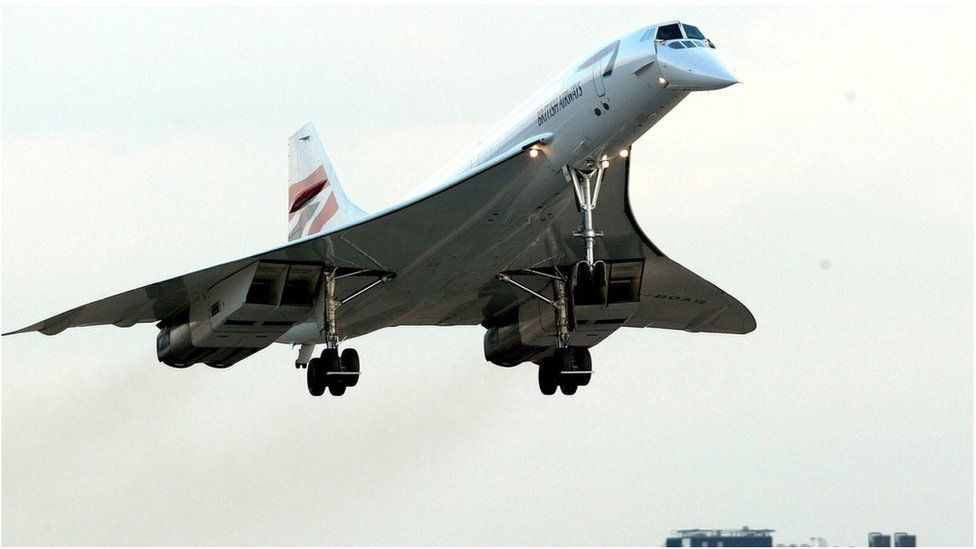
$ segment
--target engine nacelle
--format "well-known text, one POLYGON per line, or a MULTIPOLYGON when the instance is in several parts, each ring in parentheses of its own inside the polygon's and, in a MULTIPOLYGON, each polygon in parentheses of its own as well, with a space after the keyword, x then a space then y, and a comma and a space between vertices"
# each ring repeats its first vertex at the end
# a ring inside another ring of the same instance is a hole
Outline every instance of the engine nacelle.
POLYGON ((549 351, 555 336, 554 316, 547 304, 537 300, 533 300, 525 303, 502 319, 496 319, 496 323, 488 328, 484 338, 484 351, 486 360, 500 366, 510 367, 529 361, 549 351))
POLYGON ((157 356, 160 362, 176 368, 184 368, 196 363, 205 363, 210 366, 220 368, 227 367, 243 359, 259 350, 259 348, 217 347, 197 347, 192 342, 188 311, 184 311, 162 326, 157 337, 157 356))
MULTIPOLYGON (((517 309, 512 309, 486 323, 487 332, 484 337, 484 351, 486 360, 501 366, 514 366, 523 362, 537 362, 552 355, 556 341, 555 313, 552 306, 538 299, 529 299, 520 304, 517 309)), ((593 347, 634 315, 639 304, 644 265, 642 260, 607 261, 607 289, 595 302, 576 302, 573 306, 569 345, 579 347, 593 347)))
POLYGON ((322 267, 313 265, 255 262, 215 284, 192 300, 187 308, 159 324, 160 332, 157 339, 157 355, 160 361, 170 366, 182 368, 197 363, 205 363, 214 367, 227 367, 268 346, 295 325, 313 318, 311 312, 314 305, 322 274, 322 267))
POLYGON ((531 360, 532 357, 545 349, 524 345, 519 334, 519 328, 516 323, 507 325, 487 328, 484 338, 484 351, 486 360, 500 366, 509 367, 531 360))

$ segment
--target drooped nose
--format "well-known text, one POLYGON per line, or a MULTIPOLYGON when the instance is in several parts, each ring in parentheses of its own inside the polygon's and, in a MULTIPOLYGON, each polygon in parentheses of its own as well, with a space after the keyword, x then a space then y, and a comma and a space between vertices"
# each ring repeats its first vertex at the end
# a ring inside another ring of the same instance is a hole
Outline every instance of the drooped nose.
POLYGON ((677 49, 669 46, 658 48, 658 57, 661 63, 662 76, 664 80, 661 84, 670 89, 694 91, 715 90, 727 87, 740 82, 737 78, 718 56, 713 49, 705 47, 696 47, 677 49))

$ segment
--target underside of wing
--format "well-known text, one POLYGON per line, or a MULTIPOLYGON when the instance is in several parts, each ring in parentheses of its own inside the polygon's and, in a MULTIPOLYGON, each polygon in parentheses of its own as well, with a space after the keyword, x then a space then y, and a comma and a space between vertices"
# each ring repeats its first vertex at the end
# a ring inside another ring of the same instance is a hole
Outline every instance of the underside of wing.
MULTIPOLYGON (((593 225, 600 235, 594 242, 594 257, 608 264, 608 292, 599 304, 575 304, 575 333, 571 343, 591 347, 619 327, 651 327, 697 332, 743 334, 755 330, 756 322, 750 311, 736 299, 705 279, 669 258, 645 235, 634 218, 629 199, 629 155, 605 169, 597 205, 593 212, 593 225)), ((506 247, 515 259, 511 267, 560 268, 565 275, 575 264, 586 259, 580 232, 582 213, 565 176, 561 173, 548 184, 553 200, 521 219, 524 233, 506 247), (546 226, 542 232, 528 230, 535 218, 543 219, 546 226)), ((530 299, 516 289, 497 284, 487 292, 497 296, 498 306, 490 313, 503 316, 504 304, 530 299)), ((552 296, 552 280, 539 285, 537 280, 534 291, 552 296)))
MULTIPOLYGON (((519 345, 552 347, 554 330, 549 306, 521 289, 496 278, 499 273, 533 269, 566 274, 585 257, 581 241, 575 234, 581 223, 576 196, 564 173, 518 147, 431 193, 335 230, 296 241, 282 247, 150 285, 78 307, 12 333, 35 331, 52 335, 69 327, 108 324, 128 326, 145 321, 187 327, 163 332, 157 345, 171 345, 170 336, 195 347, 232 349, 213 358, 218 363, 231 363, 275 341, 305 343, 322 341, 315 301, 326 274, 336 278, 335 297, 345 301, 357 298, 341 309, 342 339, 397 325, 452 325, 517 326, 519 345)), ((699 332, 746 333, 756 328, 752 314, 734 298, 664 255, 640 230, 631 213, 628 198, 629 159, 608 167, 593 222, 603 236, 595 240, 595 256, 608 264, 609 291, 600 304, 576 304, 572 345, 592 346, 620 327, 653 327, 699 332)), ((552 295, 554 281, 525 280, 524 285, 543 295, 552 295)))
MULTIPOLYGON (((474 172, 418 198, 327 233, 308 237, 265 252, 152 284, 83 305, 5 335, 36 331, 50 336, 70 327, 112 324, 126 328, 137 323, 164 321, 187 312, 196 301, 207 300, 209 294, 232 290, 242 295, 243 303, 257 306, 292 307, 288 314, 269 314, 271 323, 278 323, 271 336, 279 336, 295 325, 314 319, 311 299, 320 274, 337 270, 365 275, 391 273, 401 277, 359 304, 344 322, 349 337, 399 323, 432 323, 448 319, 455 308, 447 295, 434 310, 426 310, 411 317, 411 311, 419 311, 439 271, 451 272, 438 266, 463 255, 456 237, 501 207, 498 203, 513 183, 529 183, 529 173, 535 163, 519 148, 484 165, 474 172), (229 280, 239 273, 250 273, 246 282, 227 283, 213 291, 221 282, 229 280), (277 302, 270 302, 265 294, 269 286, 277 288, 277 302)), ((363 278, 350 277, 339 283, 338 293, 356 291, 363 278)), ((218 307, 217 303, 207 303, 206 307, 218 307)), ((276 325, 255 322, 269 328, 276 325)))
POLYGON ((610 217, 615 209, 626 214, 628 229, 619 228, 621 240, 629 239, 623 234, 628 230, 644 249, 645 267, 640 288, 640 302, 634 313, 623 325, 627 327, 672 329, 694 332, 744 334, 755 330, 756 322, 751 312, 738 300, 707 280, 664 255, 650 240, 639 226, 634 216, 629 200, 629 157, 623 170, 609 174, 611 182, 607 199, 616 205, 605 213, 610 217), (621 183, 613 182, 614 178, 622 178, 621 183))

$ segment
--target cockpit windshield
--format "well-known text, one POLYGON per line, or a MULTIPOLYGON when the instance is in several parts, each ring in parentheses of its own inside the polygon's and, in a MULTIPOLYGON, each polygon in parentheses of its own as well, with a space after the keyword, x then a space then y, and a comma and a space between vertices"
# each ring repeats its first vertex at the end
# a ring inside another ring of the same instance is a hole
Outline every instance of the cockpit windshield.
MULTIPOLYGON (((715 48, 714 43, 704 37, 703 33, 696 27, 692 25, 677 23, 663 25, 657 28, 656 40, 660 43, 669 42, 668 46, 674 49, 679 49, 700 47, 715 48), (682 42, 671 42, 675 40, 682 40, 682 42)), ((645 33, 643 40, 647 38, 648 33, 645 33)))
POLYGON ((679 24, 670 24, 659 27, 657 33, 657 40, 665 40, 679 39, 683 38, 679 24))
POLYGON ((692 39, 704 40, 705 38, 704 36, 698 28, 694 26, 686 24, 683 25, 685 32, 687 38, 692 39))

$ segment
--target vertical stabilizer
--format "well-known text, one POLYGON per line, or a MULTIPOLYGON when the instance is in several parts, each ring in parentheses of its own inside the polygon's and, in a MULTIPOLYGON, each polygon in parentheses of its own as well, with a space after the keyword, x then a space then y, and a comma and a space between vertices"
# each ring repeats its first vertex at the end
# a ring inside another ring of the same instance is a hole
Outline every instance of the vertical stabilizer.
POLYGON ((350 201, 342 190, 336 173, 312 124, 308 123, 289 139, 289 165, 288 198, 289 219, 288 240, 294 240, 358 220, 368 214, 350 201))

